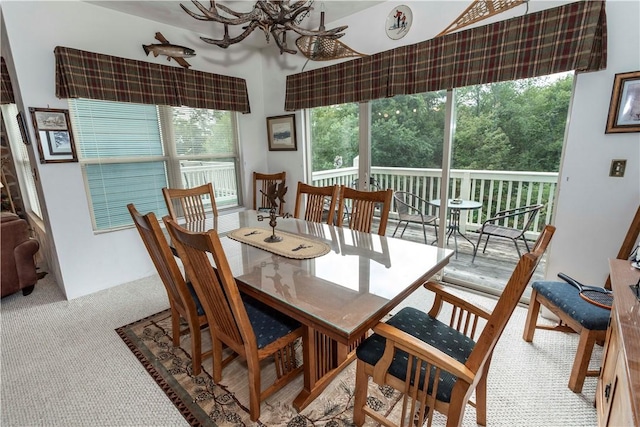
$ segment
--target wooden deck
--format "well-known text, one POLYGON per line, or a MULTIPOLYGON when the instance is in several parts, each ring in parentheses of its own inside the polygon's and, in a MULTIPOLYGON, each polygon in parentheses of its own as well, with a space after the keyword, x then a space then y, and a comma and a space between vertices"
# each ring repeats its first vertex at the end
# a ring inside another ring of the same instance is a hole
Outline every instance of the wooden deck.
MULTIPOLYGON (((466 287, 464 283, 472 283, 474 289, 494 295, 500 295, 518 261, 518 255, 513 242, 507 239, 492 237, 484 253, 481 252, 485 241, 484 237, 473 264, 471 260, 473 255, 473 247, 464 239, 458 236, 458 253, 452 257, 449 264, 445 269, 443 281, 466 287)), ((422 243, 424 240, 421 226, 409 224, 402 238, 422 243)), ((545 253, 531 280, 543 280, 546 261, 545 253)), ((389 219, 386 235, 391 236, 396 228, 397 220, 389 219)), ((430 244, 435 240, 434 226, 427 226, 427 239, 430 244)), ((478 233, 467 231, 466 236, 476 245, 478 238, 478 233)), ((523 296, 523 301, 528 302, 531 287, 527 287, 523 296)), ((454 240, 452 236, 445 248, 454 249, 454 240)), ((526 249, 521 241, 519 245, 521 253, 525 253, 526 249)), ((402 230, 401 225, 395 237, 399 237, 402 230)), ((530 248, 535 242, 529 242, 530 248)))

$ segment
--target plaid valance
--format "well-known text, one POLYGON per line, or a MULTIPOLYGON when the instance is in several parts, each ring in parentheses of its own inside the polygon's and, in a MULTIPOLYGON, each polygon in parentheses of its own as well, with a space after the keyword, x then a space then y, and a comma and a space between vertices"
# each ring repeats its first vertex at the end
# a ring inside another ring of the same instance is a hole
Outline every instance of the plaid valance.
POLYGON ((285 106, 286 111, 352 102, 358 102, 404 94, 421 93, 465 86, 534 77, 572 70, 593 71, 604 69, 606 65, 606 21, 604 1, 582 1, 455 33, 327 67, 287 76, 285 106))
POLYGON ((133 60, 58 46, 54 50, 56 61, 56 96, 60 98, 83 98, 160 105, 183 106, 250 113, 250 108, 246 83, 244 79, 133 60))
POLYGON ((0 56, 0 72, 1 76, 0 80, 0 104, 8 104, 15 103, 15 100, 12 86, 11 81, 6 65, 4 58, 0 56))

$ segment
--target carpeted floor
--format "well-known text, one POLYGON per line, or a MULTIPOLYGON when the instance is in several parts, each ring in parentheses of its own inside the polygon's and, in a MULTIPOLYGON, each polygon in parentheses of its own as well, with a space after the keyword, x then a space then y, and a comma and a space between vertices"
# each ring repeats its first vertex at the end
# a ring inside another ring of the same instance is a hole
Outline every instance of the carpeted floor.
MULTIPOLYGON (((184 337, 179 349, 167 348, 157 354, 168 361, 167 378, 169 389, 162 389, 114 330, 165 310, 168 306, 163 287, 157 277, 151 277, 67 302, 53 281, 48 277, 39 282, 33 294, 25 298, 19 293, 2 299, 0 315, 1 349, 1 426, 185 426, 190 424, 168 397, 177 387, 171 378, 183 371, 188 378, 188 356, 182 349, 189 349, 188 337, 184 337)), ((595 426, 597 422, 593 404, 596 380, 588 377, 582 394, 574 394, 566 386, 577 343, 577 335, 537 331, 532 345, 521 339, 526 310, 518 307, 495 351, 488 382, 488 426, 595 426)), ((312 426, 349 425, 351 417, 349 397, 353 387, 355 365, 351 364, 314 403, 299 415, 289 405, 301 387, 301 376, 262 404, 261 424, 269 426, 312 426)), ((242 425, 236 416, 246 420, 243 367, 239 361, 236 367, 230 366, 225 369, 225 381, 215 386, 206 380, 194 386, 196 398, 185 398, 184 405, 191 405, 191 414, 204 401, 224 403, 228 418, 217 418, 216 425, 242 425)), ((429 307, 431 300, 427 291, 420 289, 406 301, 406 305, 429 307)), ((160 328, 148 334, 145 346, 162 339, 167 330, 165 321, 156 322, 160 328)), ((459 291, 470 300, 491 308, 495 300, 459 291)), ((475 426, 475 410, 468 406, 464 421, 464 426, 475 426)), ((597 347, 591 365, 597 365, 602 356, 601 348, 597 347)), ((445 425, 444 417, 435 415, 434 426, 445 425)), ((201 411, 207 416, 212 410, 201 411)))

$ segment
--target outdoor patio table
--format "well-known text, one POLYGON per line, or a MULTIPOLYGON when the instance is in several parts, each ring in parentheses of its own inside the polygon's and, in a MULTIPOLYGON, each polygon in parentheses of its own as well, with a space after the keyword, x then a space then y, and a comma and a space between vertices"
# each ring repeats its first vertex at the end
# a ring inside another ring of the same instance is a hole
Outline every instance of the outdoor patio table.
MULTIPOLYGON (((460 215, 462 210, 473 210, 481 208, 482 204, 479 202, 469 200, 457 199, 448 199, 447 207, 449 211, 450 221, 449 221, 447 237, 447 245, 450 237, 453 236, 454 240, 454 247, 456 260, 458 253, 457 236, 459 235, 470 243, 475 251, 475 244, 460 231, 460 215)), ((428 202, 436 207, 440 207, 441 203, 440 199, 434 199, 428 202)))

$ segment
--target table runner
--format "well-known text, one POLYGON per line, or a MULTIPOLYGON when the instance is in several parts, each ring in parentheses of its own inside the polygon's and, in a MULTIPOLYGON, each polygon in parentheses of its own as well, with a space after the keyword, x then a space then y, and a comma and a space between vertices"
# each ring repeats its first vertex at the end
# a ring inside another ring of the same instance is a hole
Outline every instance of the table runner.
POLYGON ((283 238, 280 242, 267 243, 263 240, 267 238, 273 233, 271 229, 251 227, 244 227, 239 229, 229 232, 227 236, 232 239, 288 258, 297 259, 309 259, 321 256, 327 254, 330 250, 330 246, 325 243, 320 241, 277 230, 275 235, 283 238))

